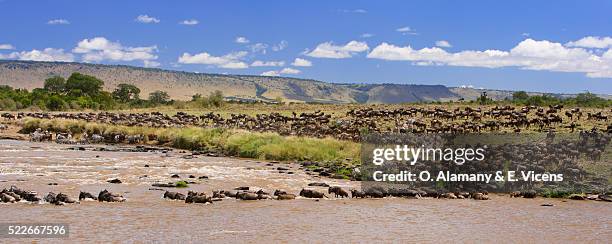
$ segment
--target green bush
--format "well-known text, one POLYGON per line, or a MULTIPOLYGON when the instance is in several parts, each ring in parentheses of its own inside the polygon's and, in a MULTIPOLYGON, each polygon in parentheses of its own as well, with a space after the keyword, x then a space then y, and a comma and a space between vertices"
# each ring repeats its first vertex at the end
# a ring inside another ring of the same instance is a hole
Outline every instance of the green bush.
POLYGON ((17 105, 17 104, 13 99, 9 98, 3 98, 5 99, 0 99, 0 110, 15 110, 18 108, 17 105))
POLYGON ((188 183, 184 181, 177 181, 175 184, 176 187, 179 188, 184 188, 188 187, 188 183))

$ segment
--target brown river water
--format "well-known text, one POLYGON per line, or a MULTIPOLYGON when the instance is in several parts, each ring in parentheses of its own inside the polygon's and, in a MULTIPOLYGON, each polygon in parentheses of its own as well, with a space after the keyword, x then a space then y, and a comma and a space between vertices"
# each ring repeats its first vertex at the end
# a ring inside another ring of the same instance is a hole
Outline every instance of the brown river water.
POLYGON ((0 204, 0 223, 69 223, 70 235, 68 239, 14 239, 19 242, 53 242, 170 243, 299 242, 327 243, 332 242, 460 242, 534 243, 567 242, 609 243, 612 239, 612 204, 605 202, 550 199, 512 199, 507 196, 494 196, 488 201, 428 199, 326 199, 319 201, 301 198, 288 201, 265 200, 253 201, 242 201, 231 199, 204 205, 162 199, 163 191, 149 190, 152 183, 176 181, 170 175, 178 173, 183 179, 197 181, 188 188, 172 189, 185 193, 189 190, 207 191, 245 186, 265 189, 271 193, 275 189, 283 189, 295 194, 310 182, 324 182, 346 188, 359 188, 358 182, 320 178, 305 174, 297 165, 266 166, 267 162, 230 158, 202 157, 187 159, 180 157, 187 154, 176 151, 166 152, 142 152, 84 151, 67 150, 68 145, 0 140, 0 189, 15 185, 23 189, 34 190, 41 196, 50 191, 66 193, 77 198, 80 190, 95 194, 104 189, 124 195, 128 201, 121 203, 104 203, 89 201, 62 206, 22 203, 0 204), (281 174, 275 169, 279 166, 288 167, 296 174, 281 174), (211 177, 206 180, 186 179, 190 175, 211 177), (109 184, 106 180, 119 178, 123 184, 109 184), (554 207, 542 207, 542 203, 553 203, 554 207))

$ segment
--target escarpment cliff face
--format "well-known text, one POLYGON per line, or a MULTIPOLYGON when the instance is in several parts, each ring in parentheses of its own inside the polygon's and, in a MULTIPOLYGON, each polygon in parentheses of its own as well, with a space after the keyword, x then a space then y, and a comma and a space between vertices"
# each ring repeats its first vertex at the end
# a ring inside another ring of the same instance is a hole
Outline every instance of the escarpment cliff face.
MULTIPOLYGON (((188 100, 196 93, 207 94, 215 90, 221 90, 225 96, 238 99, 270 101, 280 98, 284 101, 293 102, 338 103, 396 103, 426 101, 440 101, 457 100, 461 98, 468 100, 478 97, 483 90, 468 88, 451 88, 439 85, 385 84, 339 84, 307 79, 245 75, 231 75, 196 73, 137 67, 121 65, 110 65, 79 63, 19 61, 4 60, 0 62, 0 85, 8 85, 13 87, 30 89, 42 87, 46 78, 57 75, 68 78, 73 72, 77 72, 98 77, 105 82, 105 89, 111 91, 120 83, 134 84, 140 88, 143 95, 158 90, 163 90, 168 92, 172 99, 183 100, 188 100)), ((498 99, 503 99, 512 95, 511 91, 504 91, 486 90, 491 98, 498 99)))

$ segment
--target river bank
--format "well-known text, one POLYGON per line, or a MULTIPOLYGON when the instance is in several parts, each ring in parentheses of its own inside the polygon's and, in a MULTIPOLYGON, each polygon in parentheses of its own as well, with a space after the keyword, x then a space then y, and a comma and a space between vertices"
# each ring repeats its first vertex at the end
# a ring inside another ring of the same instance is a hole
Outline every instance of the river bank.
POLYGON ((254 159, 293 162, 300 162, 314 170, 318 168, 324 169, 323 176, 329 176, 339 178, 351 178, 353 168, 358 166, 360 144, 349 141, 343 141, 331 138, 316 138, 289 136, 283 136, 273 133, 263 133, 232 129, 191 127, 173 128, 158 128, 138 126, 126 126, 59 119, 48 120, 44 119, 27 119, 11 122, 8 129, 1 132, 5 139, 28 140, 28 134, 38 129, 55 133, 70 133, 76 143, 93 135, 99 135, 110 140, 99 141, 116 144, 122 143, 111 141, 118 136, 124 137, 137 136, 143 138, 133 142, 135 144, 163 146, 194 151, 200 154, 223 156, 231 156, 254 159))

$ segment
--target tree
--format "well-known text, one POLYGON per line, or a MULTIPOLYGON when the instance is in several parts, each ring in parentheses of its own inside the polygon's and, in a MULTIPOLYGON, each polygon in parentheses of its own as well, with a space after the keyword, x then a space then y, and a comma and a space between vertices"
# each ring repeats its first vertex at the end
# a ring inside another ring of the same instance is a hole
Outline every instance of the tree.
POLYGON ((584 92, 586 93, 581 93, 576 96, 575 99, 576 104, 580 106, 587 106, 604 107, 609 104, 609 100, 604 99, 594 94, 589 92, 584 92))
POLYGON ((60 97, 56 95, 52 96, 47 100, 45 105, 47 109, 54 111, 57 111, 62 110, 68 107, 67 103, 60 97))
POLYGON ((512 97, 514 101, 523 101, 528 99, 529 97, 529 95, 524 91, 516 91, 518 92, 514 92, 512 97))
POLYGON ((73 90, 79 90, 79 93, 83 95, 93 96, 98 94, 102 89, 104 82, 93 76, 85 75, 74 72, 68 79, 66 83, 66 89, 69 93, 73 90))
POLYGON ((149 94, 149 101, 155 104, 163 104, 168 102, 170 97, 167 92, 158 90, 149 94))
POLYGON ((218 90, 215 91, 209 95, 209 103, 216 107, 218 107, 222 106, 224 101, 223 102, 224 97, 222 92, 218 90))
POLYGON ((476 100, 480 103, 478 104, 484 105, 492 103, 493 101, 490 97, 489 99, 485 90, 484 92, 482 92, 480 97, 476 100))
POLYGON ((202 94, 198 93, 197 93, 193 95, 192 96, 192 101, 197 101, 201 99, 202 98, 202 94))
POLYGON ((44 89, 50 92, 57 93, 61 93, 65 90, 66 84, 66 80, 62 77, 58 76, 54 76, 45 80, 44 85, 44 89))
POLYGON ((138 100, 139 98, 140 89, 137 87, 133 85, 129 84, 119 84, 112 94, 113 98, 122 102, 127 102, 135 100, 138 100))

